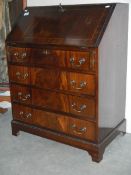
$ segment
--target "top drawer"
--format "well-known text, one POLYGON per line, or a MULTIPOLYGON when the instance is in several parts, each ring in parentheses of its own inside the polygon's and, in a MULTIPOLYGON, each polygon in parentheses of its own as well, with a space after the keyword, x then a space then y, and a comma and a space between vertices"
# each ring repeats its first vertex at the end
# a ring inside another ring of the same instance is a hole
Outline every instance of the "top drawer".
POLYGON ((45 49, 27 48, 21 48, 11 47, 7 47, 7 57, 9 62, 13 63, 26 64, 30 63, 32 66, 36 66, 40 67, 45 66, 49 66, 65 68, 73 69, 83 71, 92 71, 94 72, 96 68, 96 53, 94 48, 94 50, 92 49, 89 51, 71 51, 53 50, 45 49))
POLYGON ((7 56, 8 62, 15 63, 24 64, 28 63, 26 64, 30 63, 30 59, 28 58, 30 58, 30 54, 31 50, 26 48, 22 48, 12 47, 7 47, 7 56))

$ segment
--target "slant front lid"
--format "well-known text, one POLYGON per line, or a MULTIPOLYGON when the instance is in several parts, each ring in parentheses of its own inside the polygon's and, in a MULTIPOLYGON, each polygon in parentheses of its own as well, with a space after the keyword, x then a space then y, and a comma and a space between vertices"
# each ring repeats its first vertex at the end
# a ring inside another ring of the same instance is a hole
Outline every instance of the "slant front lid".
POLYGON ((82 5, 66 6, 36 7, 30 7, 25 10, 22 15, 19 19, 16 25, 10 34, 7 38, 7 43, 11 43, 22 44, 22 45, 27 44, 36 45, 57 46, 61 47, 66 46, 78 47, 82 48, 93 47, 98 46, 112 13, 115 6, 115 4, 104 4, 102 5, 82 5))

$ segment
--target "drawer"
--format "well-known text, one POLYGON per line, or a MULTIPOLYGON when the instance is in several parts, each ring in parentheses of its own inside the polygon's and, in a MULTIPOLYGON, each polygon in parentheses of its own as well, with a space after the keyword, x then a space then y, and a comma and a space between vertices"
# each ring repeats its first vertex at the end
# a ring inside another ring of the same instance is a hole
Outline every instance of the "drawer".
POLYGON ((32 49, 31 60, 31 64, 37 66, 46 66, 61 67, 66 67, 66 64, 65 51, 53 50, 46 49, 42 48, 44 49, 32 49))
POLYGON ((94 123, 78 119, 77 119, 70 117, 65 116, 67 115, 60 115, 55 113, 47 112, 40 110, 33 109, 19 105, 13 104, 13 118, 20 121, 42 127, 53 130, 54 131, 61 132, 71 136, 74 136, 83 139, 94 141, 96 140, 96 127, 94 123))
POLYGON ((11 97, 13 102, 18 102, 26 104, 31 104, 31 93, 30 88, 17 85, 12 85, 10 86, 11 92, 11 97))
POLYGON ((68 86, 67 90, 74 92, 76 92, 82 94, 95 95, 95 77, 96 76, 87 74, 73 73, 67 73, 67 78, 68 86))
POLYGON ((36 106, 44 107, 45 108, 54 110, 58 111, 69 112, 69 106, 68 97, 67 95, 55 92, 40 90, 32 88, 32 104, 36 106))
POLYGON ((72 118, 69 117, 68 122, 68 133, 71 135, 81 138, 93 141, 97 140, 96 139, 96 126, 95 124, 91 122, 78 119, 72 118))
POLYGON ((60 112, 70 113, 80 117, 81 118, 86 120, 88 119, 95 120, 96 113, 95 110, 95 100, 91 98, 85 98, 69 95, 67 95, 60 93, 55 92, 47 91, 42 90, 33 88, 31 90, 30 88, 17 85, 11 85, 11 93, 12 101, 21 103, 26 104, 34 105, 43 108, 41 107, 46 108, 51 110, 62 111, 60 112))
POLYGON ((12 104, 12 107, 13 119, 25 122, 31 124, 35 123, 35 119, 33 115, 32 109, 28 107, 22 106, 23 105, 12 104))
POLYGON ((69 107, 70 113, 76 115, 81 117, 79 118, 86 119, 84 120, 89 119, 94 120, 96 115, 95 106, 95 100, 91 98, 85 98, 73 96, 70 95, 68 98, 69 98, 69 107))
POLYGON ((33 86, 47 89, 59 89, 57 90, 61 89, 66 90, 67 88, 67 81, 66 72, 62 72, 58 70, 54 69, 50 69, 38 68, 31 68, 31 83, 33 86))
POLYGON ((34 110, 33 114, 36 118, 36 120, 35 124, 42 127, 48 128, 55 131, 62 132, 68 135, 71 135, 76 137, 93 141, 95 141, 96 137, 96 128, 95 124, 87 121, 82 121, 84 120, 77 119, 70 117, 64 116, 66 115, 61 115, 54 113, 47 112, 39 110, 34 110))
POLYGON ((35 68, 31 68, 31 83, 33 86, 48 89, 54 89, 63 90, 80 93, 81 94, 95 95, 95 76, 93 75, 77 73, 66 72, 57 70, 58 69, 49 69, 35 68))
POLYGON ((9 73, 9 77, 11 82, 14 82, 24 84, 30 84, 30 71, 28 67, 20 66, 9 65, 8 69, 9 73))
POLYGON ((43 48, 28 48, 10 47, 8 45, 7 50, 7 56, 8 62, 22 64, 30 64, 34 66, 47 66, 56 67, 67 68, 82 71, 88 71, 95 72, 96 70, 97 55, 95 49, 94 50, 92 49, 89 51, 68 51, 58 50, 54 50, 43 48))
POLYGON ((67 67, 69 68, 76 69, 84 71, 84 70, 86 71, 90 70, 90 52, 86 52, 70 51, 66 51, 66 55, 67 67))
POLYGON ((90 119, 94 120, 96 115, 95 114, 95 101, 94 99, 90 99, 86 98, 78 97, 70 95, 67 95, 60 93, 48 91, 45 91, 36 89, 32 89, 32 103, 33 105, 43 107, 49 109, 63 112, 68 113, 70 113, 80 117, 80 118, 85 119, 85 120, 90 119))
POLYGON ((10 47, 8 45, 7 50, 7 56, 8 62, 15 63, 24 64, 25 63, 29 63, 30 61, 30 49, 26 48, 24 48, 10 47))

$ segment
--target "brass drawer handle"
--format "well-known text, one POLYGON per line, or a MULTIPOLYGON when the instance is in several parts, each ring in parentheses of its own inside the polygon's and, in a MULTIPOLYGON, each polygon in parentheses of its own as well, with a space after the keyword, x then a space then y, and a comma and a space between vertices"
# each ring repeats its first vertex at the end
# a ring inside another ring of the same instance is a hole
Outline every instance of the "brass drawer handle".
POLYGON ((26 52, 18 53, 20 52, 15 52, 14 55, 16 59, 16 60, 21 62, 25 60, 24 59, 27 55, 27 53, 26 52))
POLYGON ((18 92, 18 96, 19 100, 24 101, 28 101, 26 100, 30 99, 30 94, 23 95, 22 92, 18 92))
POLYGON ((81 67, 81 65, 83 65, 86 61, 86 59, 84 58, 79 58, 79 62, 78 60, 79 64, 75 64, 75 60, 73 56, 71 59, 70 57, 70 64, 75 67, 81 67))
POLYGON ((75 80, 71 80, 70 83, 74 89, 79 90, 83 89, 87 86, 87 82, 83 81, 81 81, 79 87, 76 87, 76 83, 77 84, 75 80))
POLYGON ((29 76, 28 73, 23 74, 23 76, 20 72, 16 72, 16 75, 19 80, 26 80, 28 77, 29 76))
POLYGON ((25 115, 23 111, 20 111, 19 115, 23 118, 26 119, 32 118, 32 114, 30 113, 26 114, 25 115))
POLYGON ((73 130, 73 132, 80 135, 87 132, 87 128, 86 127, 78 128, 74 123, 71 127, 73 130))
POLYGON ((42 51, 42 54, 47 55, 51 54, 50 53, 50 51, 46 49, 42 51))
POLYGON ((73 105, 72 106, 73 110, 80 113, 84 111, 87 107, 85 104, 83 104, 78 107, 77 106, 75 102, 71 104, 73 105))

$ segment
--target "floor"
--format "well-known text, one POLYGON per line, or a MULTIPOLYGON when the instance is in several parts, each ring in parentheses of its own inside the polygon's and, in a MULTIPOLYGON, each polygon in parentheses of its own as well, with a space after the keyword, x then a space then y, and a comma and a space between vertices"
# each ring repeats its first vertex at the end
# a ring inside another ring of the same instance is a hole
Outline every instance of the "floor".
POLYGON ((0 113, 4 113, 9 109, 7 108, 11 106, 10 100, 11 101, 10 97, 10 93, 9 88, 5 87, 0 87, 0 113))
POLYGON ((0 175, 106 175, 131 175, 131 134, 127 134, 124 136, 119 135, 107 148, 104 155, 104 158, 100 164, 91 161, 91 158, 86 151, 85 151, 52 141, 36 136, 27 133, 21 132, 19 136, 17 137, 11 135, 11 129, 10 125, 11 117, 11 110, 4 114, 0 114, 0 175))

